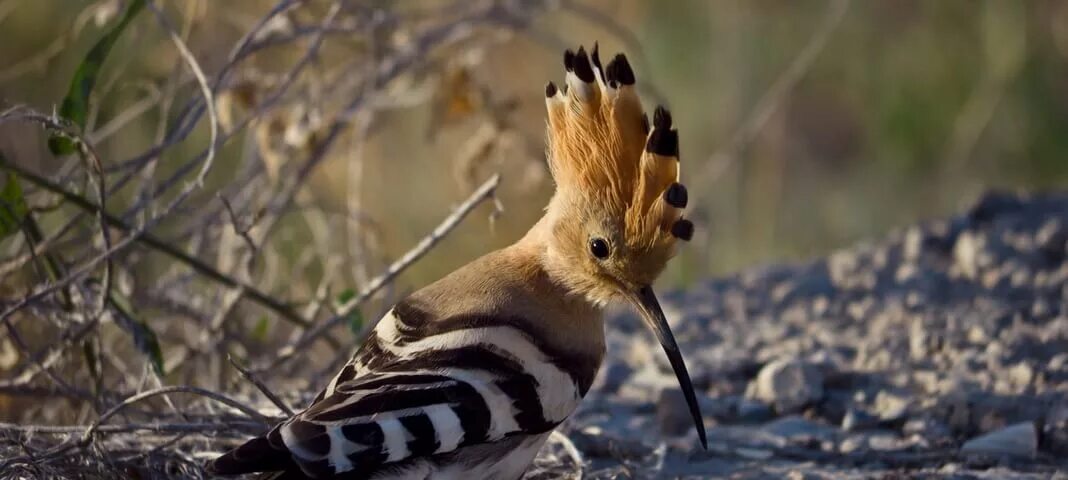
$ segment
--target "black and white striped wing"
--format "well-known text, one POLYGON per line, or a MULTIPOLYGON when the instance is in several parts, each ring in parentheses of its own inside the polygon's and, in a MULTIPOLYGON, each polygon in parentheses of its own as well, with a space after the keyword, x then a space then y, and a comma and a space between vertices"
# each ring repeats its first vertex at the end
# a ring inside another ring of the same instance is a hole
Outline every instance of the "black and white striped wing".
POLYGON ((392 373, 370 375, 336 385, 334 392, 268 435, 268 441, 286 449, 303 472, 314 477, 324 477, 353 470, 372 471, 383 464, 453 451, 461 445, 485 441, 489 435, 490 414, 478 389, 470 383, 459 381, 446 375, 429 373, 392 373))
POLYGON ((332 392, 313 404, 308 409, 276 427, 263 437, 254 439, 216 460, 213 465, 213 472, 224 474, 258 471, 287 470, 313 478, 326 478, 347 472, 370 475, 384 465, 451 452, 463 446, 495 441, 516 433, 542 433, 556 426, 547 422, 530 423, 520 420, 531 416, 522 413, 522 406, 513 406, 504 392, 512 384, 523 384, 523 379, 494 378, 490 375, 446 369, 434 372, 389 372, 370 374, 334 384, 332 392))
POLYGON ((535 435, 548 432, 569 415, 587 389, 598 365, 573 358, 562 358, 558 352, 546 352, 528 331, 489 316, 460 317, 427 323, 419 321, 421 312, 410 305, 399 305, 382 319, 350 364, 346 365, 307 409, 262 437, 231 452, 252 462, 273 460, 270 455, 289 455, 305 476, 320 478, 346 472, 370 474, 384 465, 397 465, 407 460, 451 452, 465 446, 497 441, 516 434, 535 435), (260 452, 269 448, 274 454, 260 452))

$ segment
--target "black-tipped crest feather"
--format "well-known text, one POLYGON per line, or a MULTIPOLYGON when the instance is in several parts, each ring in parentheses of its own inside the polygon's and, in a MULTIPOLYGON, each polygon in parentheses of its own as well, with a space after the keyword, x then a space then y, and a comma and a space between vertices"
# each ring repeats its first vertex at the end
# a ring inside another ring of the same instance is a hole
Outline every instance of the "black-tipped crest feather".
POLYGON ((672 117, 669 111, 664 106, 657 106, 654 112, 653 123, 654 127, 658 129, 670 129, 672 126, 672 117))
POLYGON ((691 240, 694 233, 694 227, 691 221, 684 219, 679 219, 671 226, 671 234, 680 240, 689 241, 691 240))
POLYGON ((580 46, 573 60, 572 66, 573 66, 575 75, 581 80, 587 83, 593 82, 595 78, 593 70, 591 66, 589 58, 584 48, 580 46))
MULTIPOLYGON (((593 66, 603 74, 604 72, 604 68, 602 65, 599 54, 599 46, 597 42, 595 42, 590 56, 593 66)), ((602 80, 606 80, 603 77, 602 80)))
POLYGON ((686 208, 688 201, 688 193, 686 189, 682 184, 675 182, 665 191, 664 196, 665 201, 670 205, 676 208, 686 208))
POLYGON ((646 146, 646 151, 659 155, 673 157, 678 157, 678 131, 663 128, 656 126, 650 136, 646 146))
POLYGON ((632 69, 624 54, 617 54, 608 65, 607 70, 607 75, 610 79, 614 80, 623 85, 634 85, 636 80, 632 69))

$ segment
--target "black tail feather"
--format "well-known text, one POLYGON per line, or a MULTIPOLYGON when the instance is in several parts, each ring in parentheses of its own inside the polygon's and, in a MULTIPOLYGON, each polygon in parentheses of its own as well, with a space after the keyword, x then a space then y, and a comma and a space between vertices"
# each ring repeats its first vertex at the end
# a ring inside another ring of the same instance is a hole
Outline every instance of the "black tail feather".
POLYGON ((288 451, 278 449, 273 447, 266 437, 256 437, 210 462, 205 467, 211 473, 217 475, 234 475, 258 472, 270 472, 294 469, 299 470, 288 451))

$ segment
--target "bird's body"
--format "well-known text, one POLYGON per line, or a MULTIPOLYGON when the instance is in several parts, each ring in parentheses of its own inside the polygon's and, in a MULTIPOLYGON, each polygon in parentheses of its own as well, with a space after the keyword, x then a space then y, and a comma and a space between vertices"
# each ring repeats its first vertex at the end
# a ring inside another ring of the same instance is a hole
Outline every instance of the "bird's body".
POLYGON ((619 295, 637 304, 664 344, 685 388, 689 386, 685 371, 649 285, 666 262, 678 231, 679 222, 676 181, 677 142, 667 114, 658 110, 654 132, 641 122, 640 107, 632 91, 633 76, 621 55, 603 72, 595 49, 593 57, 600 90, 592 90, 592 67, 581 48, 578 57, 568 57, 568 83, 576 93, 568 99, 547 88, 553 149, 557 160, 549 162, 560 187, 546 215, 517 243, 484 256, 400 301, 382 318, 349 363, 328 384, 306 410, 210 463, 209 471, 224 474, 270 471, 273 478, 418 479, 519 479, 555 427, 568 418, 590 388, 605 353, 602 306, 619 295), (628 162, 626 192, 614 192, 616 205, 598 205, 600 190, 591 197, 565 189, 598 173, 567 162, 577 151, 586 157, 601 157, 598 168, 617 168, 614 163, 628 162), (603 98, 589 96, 600 91, 609 110, 568 113, 560 108, 589 108, 603 98), (605 134, 606 138, 581 136, 585 127, 605 134), (638 207, 644 211, 637 221, 625 217, 638 207), (566 124, 581 119, 589 124, 566 124), (606 96, 615 91, 619 101, 606 96))

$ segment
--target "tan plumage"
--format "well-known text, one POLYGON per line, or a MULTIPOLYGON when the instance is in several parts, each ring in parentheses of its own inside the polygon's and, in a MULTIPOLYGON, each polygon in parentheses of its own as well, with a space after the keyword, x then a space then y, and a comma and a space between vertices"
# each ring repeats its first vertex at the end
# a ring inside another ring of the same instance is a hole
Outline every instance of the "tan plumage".
POLYGON ((279 470, 278 478, 470 479, 474 478, 517 479, 525 470, 551 430, 570 415, 587 392, 603 358, 605 345, 602 307, 614 298, 634 304, 664 347, 685 394, 702 442, 705 438, 695 396, 679 352, 651 286, 674 253, 676 239, 689 239, 693 226, 679 216, 686 203, 686 190, 678 181, 678 138, 668 111, 658 107, 649 125, 634 89, 634 75, 622 54, 602 68, 596 46, 590 58, 583 49, 565 54, 566 90, 547 85, 549 166, 558 187, 541 220, 516 244, 486 255, 402 300, 379 322, 365 344, 304 412, 214 461, 209 469, 221 474, 279 470))

